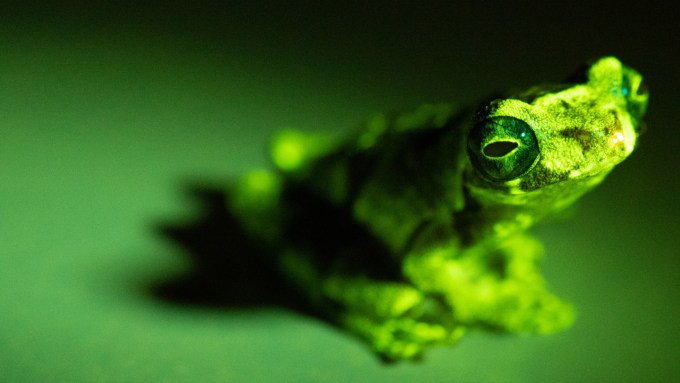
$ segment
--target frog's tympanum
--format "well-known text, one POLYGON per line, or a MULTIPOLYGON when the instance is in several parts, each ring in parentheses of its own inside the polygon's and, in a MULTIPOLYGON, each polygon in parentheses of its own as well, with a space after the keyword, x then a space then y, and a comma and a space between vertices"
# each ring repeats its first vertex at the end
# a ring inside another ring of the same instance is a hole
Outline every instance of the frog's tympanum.
POLYGON ((602 181, 610 171, 633 152, 649 98, 639 74, 613 57, 604 57, 562 83, 543 84, 489 101, 476 110, 458 109, 449 104, 426 104, 409 113, 392 116, 377 114, 352 135, 342 139, 287 130, 274 138, 271 151, 276 170, 249 172, 229 190, 228 206, 254 240, 272 255, 286 277, 329 320, 366 341, 375 352, 386 360, 413 359, 431 346, 455 343, 467 329, 483 329, 514 333, 552 333, 570 326, 574 319, 574 308, 549 292, 537 266, 542 252, 541 246, 526 230, 543 218, 565 208, 602 181))

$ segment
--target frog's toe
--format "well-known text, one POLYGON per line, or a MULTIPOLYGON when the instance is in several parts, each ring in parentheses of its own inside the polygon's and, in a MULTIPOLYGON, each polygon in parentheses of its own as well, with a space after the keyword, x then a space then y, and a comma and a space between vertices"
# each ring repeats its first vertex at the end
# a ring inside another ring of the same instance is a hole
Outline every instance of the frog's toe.
POLYGON ((331 144, 331 135, 315 133, 317 134, 306 133, 296 129, 286 128, 276 133, 271 142, 271 158, 277 168, 284 172, 294 172, 304 167, 309 163, 327 151, 331 144))
POLYGON ((436 345, 454 344, 464 333, 463 327, 448 328, 438 324, 422 322, 412 318, 395 318, 380 322, 361 316, 347 316, 346 324, 350 329, 369 342, 374 351, 385 361, 390 362, 407 359, 414 360, 421 357, 425 348, 436 345))

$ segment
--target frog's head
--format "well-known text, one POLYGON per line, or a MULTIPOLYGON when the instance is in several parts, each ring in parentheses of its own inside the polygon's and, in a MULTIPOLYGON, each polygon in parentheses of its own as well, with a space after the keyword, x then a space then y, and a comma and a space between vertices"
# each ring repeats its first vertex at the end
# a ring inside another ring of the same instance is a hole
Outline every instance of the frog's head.
POLYGON ((571 201, 602 180, 611 169, 630 155, 635 146, 647 103, 648 95, 642 83, 642 76, 613 57, 605 57, 588 66, 581 77, 582 81, 558 85, 537 86, 509 97, 492 101, 482 109, 468 135, 467 149, 472 166, 467 178, 471 191, 476 191, 480 198, 493 203, 524 204, 538 196, 571 201))

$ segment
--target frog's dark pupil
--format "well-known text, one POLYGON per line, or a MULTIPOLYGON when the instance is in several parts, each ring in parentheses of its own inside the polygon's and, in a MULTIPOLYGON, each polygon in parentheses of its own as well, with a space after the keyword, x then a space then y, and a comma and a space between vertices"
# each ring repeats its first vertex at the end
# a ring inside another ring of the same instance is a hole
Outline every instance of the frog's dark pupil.
POLYGON ((483 151, 486 156, 491 157, 497 158, 502 157, 508 154, 514 150, 518 147, 518 143, 510 141, 497 141, 490 144, 484 147, 483 151))

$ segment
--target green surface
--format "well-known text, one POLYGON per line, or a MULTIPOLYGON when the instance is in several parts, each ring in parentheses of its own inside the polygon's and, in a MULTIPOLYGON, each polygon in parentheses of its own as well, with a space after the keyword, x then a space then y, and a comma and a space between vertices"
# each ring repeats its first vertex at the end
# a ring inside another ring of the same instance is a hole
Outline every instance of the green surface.
POLYGON ((152 5, 121 11, 118 6, 40 10, 25 8, 1 14, 0 30, 0 382, 137 382, 342 381, 543 382, 669 382, 680 375, 678 220, 678 181, 674 172, 680 80, 677 52, 669 51, 678 30, 664 9, 582 8, 571 4, 553 11, 561 20, 529 18, 534 7, 499 9, 481 5, 470 9, 365 6, 341 10, 310 7, 255 10, 152 5), (318 321, 282 309, 210 310, 163 302, 144 291, 151 282, 181 274, 187 265, 182 251, 152 232, 160 222, 195 216, 196 204, 181 193, 190 180, 218 183, 249 168, 265 165, 265 142, 270 133, 283 126, 341 131, 355 126, 373 112, 442 100, 469 102, 492 91, 561 76, 585 59, 614 53, 644 74, 653 93, 647 119, 649 127, 634 155, 581 203, 572 219, 547 224, 536 231, 547 247, 545 271, 554 290, 574 303, 580 314, 573 329, 551 337, 511 337, 471 334, 455 348, 434 350, 423 363, 383 366, 361 344, 318 321))

